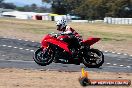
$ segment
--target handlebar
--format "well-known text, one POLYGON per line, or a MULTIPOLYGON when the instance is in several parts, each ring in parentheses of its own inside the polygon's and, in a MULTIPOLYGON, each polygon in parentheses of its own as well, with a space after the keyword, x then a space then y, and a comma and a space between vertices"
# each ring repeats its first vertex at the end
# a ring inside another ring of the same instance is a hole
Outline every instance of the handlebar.
POLYGON ((53 32, 49 34, 52 36, 57 37, 61 35, 63 35, 74 36, 74 34, 72 33, 67 34, 61 33, 55 33, 53 32))
POLYGON ((50 32, 50 35, 56 38, 59 36, 63 35, 67 35, 72 38, 73 37, 75 37, 80 40, 83 38, 80 36, 78 37, 76 36, 72 33, 67 34, 61 33, 56 33, 52 32, 51 34, 50 32))
POLYGON ((60 33, 55 33, 53 32, 49 34, 52 35, 50 36, 56 37, 60 36, 60 33))

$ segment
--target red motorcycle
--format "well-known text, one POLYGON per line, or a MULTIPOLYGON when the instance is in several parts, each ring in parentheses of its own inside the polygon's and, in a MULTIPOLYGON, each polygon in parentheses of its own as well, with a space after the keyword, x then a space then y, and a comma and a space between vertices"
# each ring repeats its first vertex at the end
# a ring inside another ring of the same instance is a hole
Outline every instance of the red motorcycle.
POLYGON ((44 66, 48 65, 53 62, 58 63, 71 64, 75 64, 80 65, 80 63, 82 63, 87 67, 93 68, 97 68, 101 66, 104 62, 104 56, 102 52, 100 50, 89 47, 100 40, 100 38, 95 38, 91 37, 86 40, 83 40, 76 37, 75 35, 71 34, 60 34, 52 33, 47 35, 42 39, 41 43, 41 47, 34 53, 34 57, 33 58, 36 63, 42 66, 44 66))

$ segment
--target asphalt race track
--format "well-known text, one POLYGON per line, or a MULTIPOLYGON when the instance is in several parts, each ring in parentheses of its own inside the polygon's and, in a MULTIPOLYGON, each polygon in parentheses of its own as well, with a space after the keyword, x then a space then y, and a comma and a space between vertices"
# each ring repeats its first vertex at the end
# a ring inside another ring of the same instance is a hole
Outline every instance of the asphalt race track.
MULTIPOLYGON (((80 71, 81 69, 81 67, 86 67, 82 64, 80 65, 67 64, 53 63, 47 66, 40 66, 35 63, 32 58, 33 56, 34 51, 40 46, 40 43, 32 41, 24 40, 20 39, 16 39, 2 38, 1 36, 0 41, 0 68, 14 68, 31 69, 49 70, 70 71, 80 71)), ((103 52, 105 56, 105 61, 102 67, 98 68, 85 68, 86 70, 91 71, 99 71, 116 72, 132 72, 132 55, 123 54, 119 53, 105 51, 103 52)))

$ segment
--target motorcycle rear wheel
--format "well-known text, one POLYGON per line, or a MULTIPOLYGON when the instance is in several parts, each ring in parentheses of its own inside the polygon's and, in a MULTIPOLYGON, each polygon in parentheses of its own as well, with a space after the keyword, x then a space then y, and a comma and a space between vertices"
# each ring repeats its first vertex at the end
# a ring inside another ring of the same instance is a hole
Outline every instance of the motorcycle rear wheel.
POLYGON ((104 62, 104 56, 102 52, 97 49, 91 49, 87 52, 91 54, 89 55, 87 55, 87 56, 83 58, 83 63, 86 67, 93 68, 99 68, 101 65, 102 67, 102 65, 104 62), (97 60, 99 60, 98 64, 97 61, 97 60), (93 59, 94 59, 94 60, 93 61, 93 59))
POLYGON ((34 57, 33 58, 35 62, 39 65, 43 66, 50 65, 48 64, 52 63, 53 59, 53 55, 52 50, 49 49, 51 48, 48 48, 43 51, 43 48, 38 48, 40 49, 36 50, 35 54, 34 52, 34 57))

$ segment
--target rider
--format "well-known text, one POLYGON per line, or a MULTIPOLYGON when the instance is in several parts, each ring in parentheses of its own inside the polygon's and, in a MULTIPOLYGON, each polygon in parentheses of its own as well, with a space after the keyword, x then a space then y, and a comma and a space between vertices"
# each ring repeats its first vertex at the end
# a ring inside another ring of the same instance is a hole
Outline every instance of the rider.
POLYGON ((81 37, 74 29, 69 26, 67 26, 67 21, 65 20, 59 20, 56 22, 57 30, 62 32, 62 34, 71 34, 71 33, 75 35, 77 38, 81 39, 81 37))
MULTIPOLYGON (((75 35, 75 36, 80 42, 82 39, 82 38, 74 29, 69 26, 67 26, 67 21, 65 20, 59 20, 56 22, 57 30, 61 32, 61 34, 71 34, 75 35)), ((74 45, 76 44, 72 42, 69 43, 72 43, 70 47, 69 48, 74 46, 74 47, 78 44, 74 45)), ((76 55, 77 48, 75 48, 75 50, 73 54, 74 55, 75 54, 76 55)), ((76 62, 76 64, 81 64, 78 62, 76 62)), ((72 59, 71 58, 71 60, 72 60, 72 59)), ((55 61, 56 61, 56 60, 55 59, 55 61)))

